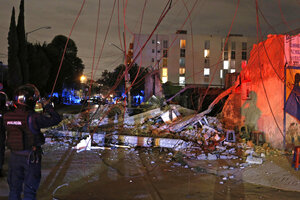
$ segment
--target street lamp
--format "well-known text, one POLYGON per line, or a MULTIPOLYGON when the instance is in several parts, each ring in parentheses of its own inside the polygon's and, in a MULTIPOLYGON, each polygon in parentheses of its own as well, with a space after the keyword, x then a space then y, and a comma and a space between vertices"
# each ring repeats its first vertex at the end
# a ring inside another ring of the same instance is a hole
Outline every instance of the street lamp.
POLYGON ((85 75, 81 75, 79 79, 80 79, 81 87, 82 91, 80 95, 81 99, 82 98, 86 96, 85 91, 85 85, 87 81, 87 77, 85 75))
POLYGON ((42 26, 44 27, 40 27, 31 31, 25 33, 26 41, 27 41, 28 34, 32 33, 33 32, 37 31, 41 29, 51 29, 51 27, 49 26, 42 26))
POLYGON ((128 103, 128 107, 131 107, 131 97, 130 90, 129 77, 128 68, 127 64, 128 66, 126 59, 126 51, 122 49, 113 43, 109 43, 109 45, 111 45, 115 47, 121 51, 122 51, 123 55, 123 59, 125 66, 125 92, 127 89, 128 103))
POLYGON ((87 79, 85 75, 81 75, 80 80, 81 83, 86 83, 87 79))

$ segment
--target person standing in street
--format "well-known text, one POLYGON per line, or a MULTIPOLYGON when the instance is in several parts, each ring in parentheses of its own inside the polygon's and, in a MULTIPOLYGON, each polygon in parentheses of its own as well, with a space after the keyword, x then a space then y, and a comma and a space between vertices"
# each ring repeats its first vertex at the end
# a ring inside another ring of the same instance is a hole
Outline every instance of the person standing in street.
POLYGON ((40 94, 37 88, 31 84, 27 84, 19 87, 15 92, 13 101, 16 108, 12 111, 5 113, 4 118, 4 122, 7 133, 7 148, 10 149, 9 170, 7 179, 10 191, 9 192, 9 200, 20 200, 22 192, 25 194, 23 200, 35 200, 37 191, 38 190, 41 178, 41 172, 42 146, 45 142, 44 136, 39 129, 50 127, 58 124, 61 120, 60 116, 49 103, 50 101, 44 102, 43 107, 44 113, 38 113, 34 111, 35 106, 40 97, 40 94))
POLYGON ((3 168, 5 152, 5 144, 6 136, 5 129, 3 121, 3 116, 7 110, 6 106, 7 96, 4 92, 0 91, 0 177, 4 176, 3 175, 3 168))

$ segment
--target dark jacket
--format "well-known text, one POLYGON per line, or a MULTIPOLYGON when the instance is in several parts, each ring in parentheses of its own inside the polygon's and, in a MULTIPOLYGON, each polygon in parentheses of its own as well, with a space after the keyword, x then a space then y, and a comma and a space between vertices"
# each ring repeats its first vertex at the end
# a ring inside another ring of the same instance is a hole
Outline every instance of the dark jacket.
POLYGON ((58 124, 61 120, 60 116, 54 109, 51 105, 46 105, 44 109, 44 113, 38 113, 31 109, 25 106, 20 105, 13 111, 7 112, 4 116, 4 121, 7 132, 7 147, 13 151, 31 151, 33 147, 39 147, 46 142, 45 141, 44 137, 40 130, 41 128, 45 128, 53 126, 58 124))

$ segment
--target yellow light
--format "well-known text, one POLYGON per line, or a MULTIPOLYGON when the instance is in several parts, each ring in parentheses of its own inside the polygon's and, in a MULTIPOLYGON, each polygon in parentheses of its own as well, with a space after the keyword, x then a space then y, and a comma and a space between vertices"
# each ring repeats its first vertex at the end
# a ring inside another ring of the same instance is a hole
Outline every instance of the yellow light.
POLYGON ((204 57, 207 58, 209 57, 210 51, 207 49, 205 49, 204 52, 204 57))
POLYGON ((185 48, 186 46, 186 40, 180 40, 180 48, 185 48))
POLYGON ((168 75, 168 69, 166 68, 162 68, 162 77, 167 77, 168 75))
POLYGON ((85 75, 82 75, 80 78, 80 82, 83 83, 85 83, 87 79, 85 75))

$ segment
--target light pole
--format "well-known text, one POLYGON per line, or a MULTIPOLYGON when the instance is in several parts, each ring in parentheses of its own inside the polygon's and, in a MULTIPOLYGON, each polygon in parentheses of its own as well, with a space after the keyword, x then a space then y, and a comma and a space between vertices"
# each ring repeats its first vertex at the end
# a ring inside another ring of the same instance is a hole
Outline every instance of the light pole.
POLYGON ((85 85, 87 81, 87 77, 85 75, 81 75, 80 77, 80 81, 82 88, 82 90, 81 99, 84 95, 84 99, 86 95, 85 94, 85 89, 84 85, 85 85))
POLYGON ((29 34, 33 32, 37 31, 41 29, 51 29, 51 27, 49 26, 42 26, 44 27, 40 27, 31 31, 25 33, 25 37, 27 42, 28 33, 29 34))
POLYGON ((122 51, 123 55, 123 59, 125 67, 125 93, 127 90, 128 102, 128 107, 131 107, 131 101, 130 86, 129 82, 131 81, 129 79, 128 66, 126 58, 126 51, 122 49, 113 43, 109 43, 109 45, 111 45, 115 47, 121 51, 122 51))

